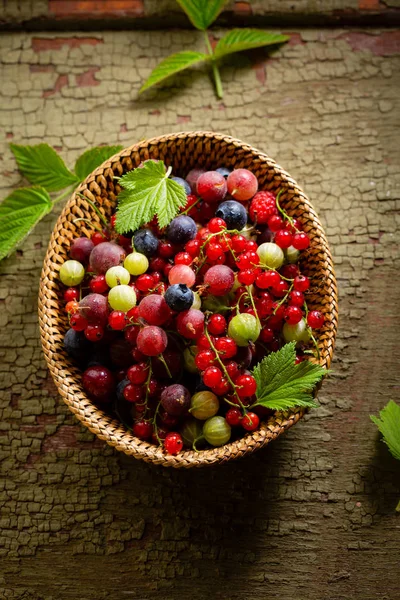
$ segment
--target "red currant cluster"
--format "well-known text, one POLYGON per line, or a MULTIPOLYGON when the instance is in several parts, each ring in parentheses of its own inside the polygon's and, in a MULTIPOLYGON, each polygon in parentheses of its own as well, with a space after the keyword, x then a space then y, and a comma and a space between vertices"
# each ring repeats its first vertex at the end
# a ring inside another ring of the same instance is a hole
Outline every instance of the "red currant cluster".
POLYGON ((186 179, 174 178, 187 191, 187 204, 164 231, 159 229, 155 218, 142 229, 122 236, 115 233, 115 214, 105 227, 88 238, 78 238, 71 244, 70 257, 60 268, 60 279, 68 287, 64 293, 70 328, 65 337, 65 347, 68 353, 84 367, 83 388, 94 401, 110 407, 133 431, 138 438, 161 445, 174 455, 184 446, 223 445, 234 435, 257 429, 267 410, 255 405, 257 385, 250 369, 268 353, 278 350, 285 342, 296 341, 299 349, 297 361, 301 361, 310 341, 315 341, 311 330, 323 327, 324 317, 319 311, 308 311, 306 299, 311 282, 299 269, 300 252, 308 250, 310 240, 298 221, 289 217, 280 205, 279 197, 268 191, 258 191, 258 180, 249 170, 220 168, 215 171, 191 170, 186 179))

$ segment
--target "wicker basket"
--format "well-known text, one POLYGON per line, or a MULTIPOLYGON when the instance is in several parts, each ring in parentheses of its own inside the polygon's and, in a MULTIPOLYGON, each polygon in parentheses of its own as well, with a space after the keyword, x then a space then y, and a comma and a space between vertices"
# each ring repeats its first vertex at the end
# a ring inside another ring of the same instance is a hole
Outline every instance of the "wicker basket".
MULTIPOLYGON (((186 132, 162 136, 139 143, 120 152, 94 171, 80 186, 77 192, 95 202, 104 216, 109 217, 115 207, 119 187, 114 178, 135 167, 142 161, 149 158, 161 159, 168 165, 172 165, 175 174, 184 176, 193 166, 200 165, 211 169, 221 165, 248 168, 258 177, 260 189, 283 190, 280 201, 288 213, 302 222, 304 230, 310 235, 311 243, 303 271, 312 278, 312 294, 308 297, 309 307, 323 311, 326 319, 324 327, 318 333, 321 365, 328 368, 332 357, 337 327, 337 290, 331 255, 323 229, 311 204, 294 180, 269 157, 236 139, 220 134, 205 132, 186 132)), ((42 272, 39 297, 39 316, 42 344, 48 366, 62 398, 79 420, 101 439, 128 455, 161 465, 179 468, 199 467, 229 461, 251 453, 264 446, 298 421, 305 412, 300 409, 289 413, 277 413, 261 425, 260 429, 222 447, 199 452, 185 451, 176 456, 168 455, 160 448, 134 437, 131 432, 92 403, 86 396, 81 384, 81 373, 73 364, 63 349, 63 337, 68 326, 58 276, 60 267, 67 257, 70 243, 76 236, 92 234, 83 221, 74 224, 76 218, 86 217, 99 224, 100 220, 87 202, 74 192, 59 218, 52 234, 42 272)))

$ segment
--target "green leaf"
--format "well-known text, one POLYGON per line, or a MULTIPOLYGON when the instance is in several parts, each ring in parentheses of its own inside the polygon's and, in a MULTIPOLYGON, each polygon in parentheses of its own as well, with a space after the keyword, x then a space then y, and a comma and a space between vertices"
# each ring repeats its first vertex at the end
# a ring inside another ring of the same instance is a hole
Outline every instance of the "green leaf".
POLYGON ((118 145, 116 146, 103 146, 90 149, 83 153, 77 160, 75 164, 75 173, 81 182, 99 166, 109 158, 123 149, 124 146, 118 145))
POLYGON ((192 24, 199 30, 206 30, 217 18, 227 0, 177 0, 182 9, 186 12, 192 24))
POLYGON ((217 59, 236 52, 243 51, 265 46, 283 43, 287 41, 289 37, 285 35, 267 32, 256 29, 234 29, 222 38, 217 44, 214 51, 214 55, 217 59))
POLYGON ((40 187, 33 187, 31 188, 20 188, 12 192, 0 205, 0 260, 10 254, 21 241, 25 238, 40 219, 50 211, 52 207, 52 203, 49 195, 45 189, 40 187))
POLYGON ((391 453, 396 459, 400 460, 400 405, 396 404, 392 399, 379 413, 379 418, 375 416, 370 416, 372 422, 376 425, 383 436, 383 440, 388 447, 391 453))
POLYGON ((169 56, 157 65, 139 91, 141 93, 146 90, 167 78, 200 62, 209 59, 208 55, 202 53, 189 51, 183 51, 169 56))
POLYGON ((171 169, 167 171, 163 161, 148 160, 142 166, 127 173, 120 178, 119 182, 124 189, 119 195, 116 222, 116 229, 118 233, 124 233, 135 230, 147 223, 157 214, 158 223, 161 228, 166 227, 179 211, 179 209, 187 203, 187 198, 184 189, 176 182, 168 178, 171 169))
POLYGON ((296 355, 295 348, 295 342, 290 342, 278 351, 268 355, 254 368, 252 373, 257 383, 257 389, 256 393, 257 399, 256 405, 261 405, 274 410, 285 410, 297 407, 314 407, 318 406, 313 399, 312 392, 315 386, 322 378, 326 374, 326 370, 320 366, 307 361, 295 364, 296 355))
POLYGON ((34 146, 27 146, 12 144, 9 145, 16 159, 20 171, 32 184, 41 186, 50 192, 60 190, 79 182, 78 178, 67 168, 64 162, 54 149, 47 144, 42 143, 34 146))

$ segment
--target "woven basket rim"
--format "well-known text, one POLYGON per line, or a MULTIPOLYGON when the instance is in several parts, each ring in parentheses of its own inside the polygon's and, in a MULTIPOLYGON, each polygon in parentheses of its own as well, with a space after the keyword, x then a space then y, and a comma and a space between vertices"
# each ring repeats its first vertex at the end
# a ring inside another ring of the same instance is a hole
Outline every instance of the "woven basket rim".
MULTIPOLYGON (((86 396, 79 381, 80 373, 66 354, 59 340, 64 332, 58 323, 57 300, 57 270, 60 253, 64 252, 66 227, 71 225, 72 214, 79 204, 85 205, 78 194, 99 200, 103 199, 102 193, 110 194, 107 187, 107 178, 133 158, 156 154, 169 145, 173 147, 192 142, 212 151, 212 144, 233 149, 235 158, 237 153, 252 159, 251 167, 270 169, 273 175, 272 184, 278 176, 280 186, 285 185, 285 191, 292 201, 294 197, 299 198, 299 202, 307 208, 307 216, 313 224, 311 232, 316 231, 321 248, 320 254, 329 282, 330 295, 327 301, 330 327, 325 327, 318 339, 323 349, 321 364, 328 368, 332 358, 337 328, 338 311, 336 282, 332 259, 324 230, 308 198, 291 176, 266 154, 234 137, 208 131, 195 131, 174 133, 149 138, 122 150, 107 160, 90 174, 86 178, 73 193, 64 208, 53 230, 44 262, 41 278, 39 296, 39 320, 42 344, 47 364, 60 394, 70 409, 85 426, 108 444, 125 453, 149 462, 177 468, 197 467, 223 463, 248 454, 264 446, 298 421, 306 412, 301 409, 284 413, 278 413, 261 424, 260 429, 224 446, 198 452, 187 450, 176 456, 168 455, 160 448, 135 438, 130 431, 91 402, 86 396)), ((164 157, 165 163, 173 156, 172 152, 164 157)))

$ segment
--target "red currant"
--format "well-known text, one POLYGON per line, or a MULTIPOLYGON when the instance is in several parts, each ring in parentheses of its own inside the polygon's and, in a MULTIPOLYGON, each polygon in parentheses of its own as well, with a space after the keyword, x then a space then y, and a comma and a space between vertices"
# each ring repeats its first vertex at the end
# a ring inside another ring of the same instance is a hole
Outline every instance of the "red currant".
POLYGON ((125 329, 124 336, 125 338, 130 344, 135 345, 137 340, 137 337, 139 333, 140 329, 140 327, 136 325, 133 325, 125 329))
POLYGON ((81 315, 78 313, 76 313, 71 316, 70 321, 70 327, 76 331, 84 331, 88 325, 88 323, 86 319, 81 315))
POLYGON ((271 270, 269 271, 265 271, 258 275, 256 279, 256 285, 261 289, 273 288, 280 284, 281 279, 280 276, 276 271, 271 270))
POLYGON ((297 291, 304 292, 308 290, 310 286, 310 282, 309 278, 303 275, 297 275, 294 280, 293 285, 294 289, 297 291))
POLYGON ((208 331, 213 335, 221 335, 226 331, 227 325, 225 318, 221 314, 215 313, 210 318, 208 324, 208 331))
POLYGON ((126 315, 124 312, 120 311, 112 311, 109 316, 108 318, 108 322, 110 326, 113 330, 122 330, 125 328, 126 322, 126 315))
POLYGON ((172 455, 176 455, 182 450, 183 446, 183 441, 181 435, 175 432, 171 432, 166 435, 164 442, 164 447, 167 452, 172 455))
POLYGON ((195 359, 195 363, 197 367, 200 371, 204 371, 205 369, 213 364, 215 360, 215 355, 213 351, 211 350, 202 350, 196 355, 195 359))
POLYGON ((240 270, 237 276, 238 281, 243 285, 248 286, 254 283, 257 274, 256 270, 252 269, 250 269, 240 270))
POLYGON ((240 398, 243 398, 251 396, 256 392, 257 386, 256 381, 253 376, 244 374, 238 377, 235 383, 237 387, 237 392, 240 398))
POLYGON ((292 241, 293 237, 291 233, 287 230, 283 229, 281 229, 276 232, 274 240, 277 245, 281 248, 285 249, 292 245, 292 241))
POLYGON ((212 388, 219 385, 222 379, 223 375, 221 370, 217 367, 209 366, 211 367, 207 367, 203 374, 203 381, 206 386, 212 388))
POLYGON ((144 362, 141 362, 130 367, 127 372, 127 377, 132 384, 137 385, 141 385, 147 380, 149 368, 148 364, 144 362))
POLYGON ((303 316, 302 310, 299 307, 290 305, 292 306, 288 306, 285 310, 284 318, 286 322, 290 325, 294 325, 300 322, 303 316))
POLYGON ((199 256, 200 252, 201 244, 199 240, 195 239, 194 240, 190 240, 185 246, 185 251, 193 258, 195 258, 199 256))
POLYGON ((284 225, 284 222, 282 218, 278 215, 272 215, 268 220, 268 227, 271 231, 275 233, 282 229, 284 225))
POLYGON ((212 219, 211 219, 208 224, 208 228, 211 233, 217 233, 223 230, 227 227, 226 223, 222 218, 216 217, 212 219))
POLYGON ((318 329, 322 327, 324 323, 325 319, 323 314, 319 311, 311 311, 308 313, 307 320, 307 324, 313 329, 318 329))
POLYGON ((308 235, 305 233, 297 233, 293 235, 293 239, 292 243, 293 247, 300 251, 308 248, 310 244, 310 240, 308 235))
POLYGON ((237 346, 235 342, 232 338, 228 337, 222 337, 215 340, 215 348, 224 359, 228 359, 234 357, 237 352, 237 346))
POLYGON ((141 291, 142 292, 146 292, 150 290, 154 285, 155 283, 152 275, 148 274, 141 274, 137 279, 135 283, 137 289, 141 291))
POLYGON ((230 426, 237 426, 241 423, 242 417, 241 411, 237 408, 230 408, 227 412, 225 416, 225 418, 227 422, 230 426))
POLYGON ((245 237, 241 235, 234 235, 231 240, 231 243, 233 251, 238 253, 243 252, 247 249, 247 241, 245 237))
POLYGON ((91 237, 91 240, 95 246, 96 246, 101 243, 107 241, 107 237, 102 233, 97 231, 93 233, 91 237))
POLYGON ((260 420, 258 416, 253 412, 249 412, 241 419, 241 424, 244 429, 248 431, 255 431, 259 426, 260 420))
POLYGON ((77 301, 73 300, 67 303, 65 308, 67 313, 70 314, 75 314, 79 309, 79 305, 77 301))
POLYGON ((229 361, 225 366, 227 372, 231 380, 234 382, 236 381, 240 374, 240 370, 238 364, 234 361, 229 361))
POLYGON ((140 387, 136 385, 132 385, 131 383, 127 385, 126 385, 123 392, 124 398, 129 402, 136 403, 143 399, 144 394, 143 392, 143 388, 140 387))
POLYGON ((165 258, 171 258, 174 254, 175 252, 173 246, 170 242, 164 241, 163 241, 159 243, 158 249, 158 253, 160 257, 165 258))
POLYGON ((272 341, 274 337, 274 333, 272 329, 268 327, 264 327, 261 332, 260 335, 260 340, 265 343, 268 343, 272 341))
POLYGON ((64 292, 64 296, 63 297, 65 302, 76 301, 78 300, 79 296, 79 291, 78 289, 74 287, 70 287, 64 292))
POLYGON ((220 381, 216 386, 212 387, 212 391, 217 395, 222 396, 226 394, 230 389, 230 385, 228 381, 225 377, 222 377, 220 381))
POLYGON ((179 252, 179 253, 175 255, 174 262, 175 265, 181 264, 185 265, 189 265, 191 264, 193 259, 192 259, 191 255, 187 252, 179 252))
POLYGON ((278 298, 283 298, 287 293, 289 289, 289 286, 287 282, 283 280, 280 280, 279 284, 275 286, 272 290, 273 295, 278 298))
POLYGON ((295 290, 293 290, 289 295, 289 296, 288 300, 290 305, 295 306, 302 307, 304 304, 305 298, 303 293, 299 291, 295 290))
POLYGON ((101 274, 103 275, 97 275, 90 280, 89 285, 90 288, 93 293, 96 293, 101 294, 106 292, 109 288, 108 284, 106 282, 105 275, 101 274))
POLYGON ((153 431, 153 427, 151 423, 143 419, 136 421, 133 426, 133 431, 134 435, 143 440, 147 440, 151 438, 153 431))
POLYGON ((84 333, 85 336, 89 341, 94 342, 100 341, 103 337, 104 333, 104 329, 101 327, 97 325, 89 325, 85 328, 84 333))

